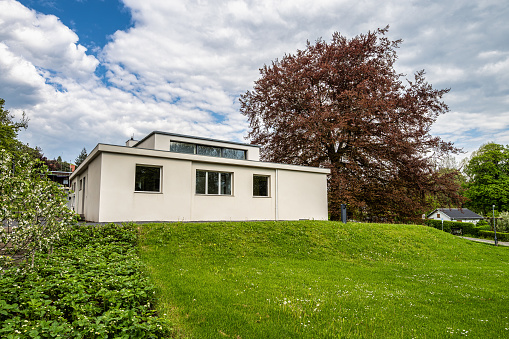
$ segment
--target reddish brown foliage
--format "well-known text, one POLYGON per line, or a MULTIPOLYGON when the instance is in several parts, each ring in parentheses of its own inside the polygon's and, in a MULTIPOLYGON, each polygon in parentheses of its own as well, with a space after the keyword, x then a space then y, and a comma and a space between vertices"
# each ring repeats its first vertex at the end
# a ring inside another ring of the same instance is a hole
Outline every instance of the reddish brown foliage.
POLYGON ((241 112, 248 117, 251 129, 249 136, 253 143, 262 145, 262 159, 268 161, 332 168, 329 183, 329 208, 332 218, 338 219, 340 211, 339 203, 345 203, 360 216, 391 220, 406 220, 416 218, 427 209, 427 197, 438 192, 447 199, 458 198, 457 187, 449 174, 438 175, 430 158, 458 151, 451 144, 429 134, 431 126, 439 115, 449 110, 441 98, 448 90, 436 90, 424 80, 424 70, 415 74, 415 80, 404 84, 393 66, 396 59, 396 50, 401 41, 391 41, 385 37, 388 27, 349 39, 334 33, 331 44, 320 40, 293 55, 287 55, 260 70, 261 78, 255 82, 254 89, 241 96, 241 112))

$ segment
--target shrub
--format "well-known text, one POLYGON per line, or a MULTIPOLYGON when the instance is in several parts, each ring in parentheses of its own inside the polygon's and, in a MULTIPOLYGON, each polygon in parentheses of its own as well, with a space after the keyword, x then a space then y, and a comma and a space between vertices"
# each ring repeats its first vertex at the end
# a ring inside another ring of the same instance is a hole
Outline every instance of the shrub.
POLYGON ((491 228, 491 226, 489 222, 485 220, 481 220, 477 222, 476 227, 480 228, 481 229, 490 230, 491 228))
POLYGON ((505 211, 506 212, 501 212, 499 215, 499 217, 496 222, 496 226, 497 232, 505 232, 505 233, 509 232, 509 212, 505 211))
POLYGON ((157 316, 154 308, 155 298, 154 289, 143 273, 143 268, 136 252, 136 228, 132 225, 111 225, 102 227, 90 226, 77 227, 62 237, 55 247, 54 254, 47 258, 40 253, 36 254, 36 265, 32 270, 15 273, 13 269, 7 270, 0 277, 0 337, 9 338, 52 338, 56 337, 71 338, 165 338, 171 336, 169 324, 157 316))
MULTIPOLYGON (((479 230, 479 235, 486 238, 493 239, 494 239, 494 235, 495 233, 496 232, 492 231, 481 230, 480 232, 479 230)), ((509 241, 509 233, 502 232, 498 232, 497 230, 497 240, 502 241, 509 241)))
MULTIPOLYGON (((452 228, 458 228, 462 230, 462 234, 477 235, 478 230, 475 228, 475 224, 466 222, 444 221, 443 224, 443 230, 450 233, 452 228)), ((424 224, 431 227, 436 228, 442 230, 442 220, 436 220, 428 219, 424 221, 424 224)))

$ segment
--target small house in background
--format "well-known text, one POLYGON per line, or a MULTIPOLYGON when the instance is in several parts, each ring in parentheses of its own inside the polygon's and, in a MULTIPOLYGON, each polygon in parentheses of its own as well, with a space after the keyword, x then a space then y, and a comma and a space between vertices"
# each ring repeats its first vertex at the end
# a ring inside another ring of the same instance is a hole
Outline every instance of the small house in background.
POLYGON ((249 144, 160 132, 152 132, 140 141, 128 140, 125 146, 98 144, 70 177, 72 190, 71 207, 86 220, 98 222, 145 221, 190 221, 269 220, 328 219, 327 192, 327 177, 330 169, 263 162, 259 160, 259 146, 249 144))
POLYGON ((59 184, 65 188, 69 188, 70 186, 70 181, 69 179, 72 172, 62 171, 50 171, 48 175, 48 177, 50 180, 55 182, 59 184))
POLYGON ((433 212, 427 215, 427 219, 440 220, 449 221, 464 222, 468 222, 476 224, 480 220, 484 219, 483 217, 472 211, 466 208, 441 208, 433 210, 433 212))

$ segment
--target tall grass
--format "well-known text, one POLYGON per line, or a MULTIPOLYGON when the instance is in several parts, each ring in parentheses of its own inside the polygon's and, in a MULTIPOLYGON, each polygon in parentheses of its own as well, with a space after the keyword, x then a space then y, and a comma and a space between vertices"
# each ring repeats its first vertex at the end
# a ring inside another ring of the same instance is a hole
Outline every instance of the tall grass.
POLYGON ((467 241, 428 227, 420 226, 299 221, 295 222, 257 222, 182 224, 148 224, 143 226, 140 253, 159 291, 161 311, 177 323, 182 336, 197 338, 446 338, 452 337, 497 338, 509 336, 509 304, 508 300, 509 248, 500 248, 467 241))

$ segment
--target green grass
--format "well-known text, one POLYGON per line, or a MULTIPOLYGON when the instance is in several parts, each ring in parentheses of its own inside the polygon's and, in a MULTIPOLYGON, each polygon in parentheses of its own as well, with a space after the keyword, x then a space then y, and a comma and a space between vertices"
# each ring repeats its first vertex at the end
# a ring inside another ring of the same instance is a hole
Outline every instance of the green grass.
POLYGON ((461 337, 496 338, 509 336, 509 302, 507 294, 509 279, 509 249, 471 242, 429 227, 421 226, 300 221, 293 222, 187 223, 143 225, 140 252, 159 294, 159 309, 178 326, 178 336, 194 338, 455 338, 461 337))

